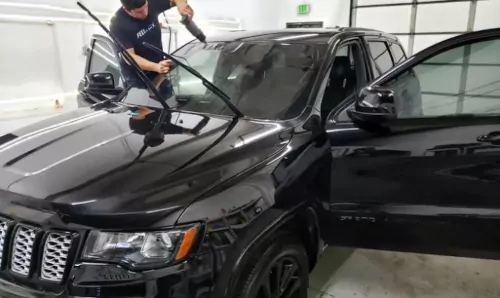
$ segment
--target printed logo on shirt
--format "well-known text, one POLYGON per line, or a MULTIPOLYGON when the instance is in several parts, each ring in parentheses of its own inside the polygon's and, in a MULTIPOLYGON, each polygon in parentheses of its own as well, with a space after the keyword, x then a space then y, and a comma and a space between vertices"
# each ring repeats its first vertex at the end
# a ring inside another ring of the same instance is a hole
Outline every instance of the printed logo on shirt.
POLYGON ((137 37, 138 39, 142 37, 148 33, 156 27, 155 23, 151 23, 147 29, 143 29, 138 32, 137 33, 137 37))

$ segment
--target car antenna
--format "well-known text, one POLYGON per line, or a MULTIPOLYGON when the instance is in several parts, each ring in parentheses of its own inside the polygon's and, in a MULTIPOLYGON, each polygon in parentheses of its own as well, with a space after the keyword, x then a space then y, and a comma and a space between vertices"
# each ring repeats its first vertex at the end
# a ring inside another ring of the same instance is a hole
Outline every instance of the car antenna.
POLYGON ((163 97, 157 89, 156 89, 154 85, 147 77, 135 61, 126 50, 124 46, 113 36, 110 31, 85 5, 84 6, 81 2, 77 1, 77 5, 87 13, 92 19, 96 21, 101 28, 108 34, 113 41, 120 49, 125 58, 126 62, 133 66, 136 72, 142 80, 153 93, 160 103, 165 110, 170 108, 163 97))

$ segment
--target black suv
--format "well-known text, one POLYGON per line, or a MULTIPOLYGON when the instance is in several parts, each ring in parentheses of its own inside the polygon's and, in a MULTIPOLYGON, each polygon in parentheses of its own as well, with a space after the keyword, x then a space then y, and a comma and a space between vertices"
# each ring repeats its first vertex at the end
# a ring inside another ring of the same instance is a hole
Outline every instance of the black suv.
POLYGON ((169 109, 164 109, 147 90, 125 89, 120 73, 116 48, 107 37, 94 35, 79 99, 82 105, 90 105, 29 126, 1 137, 0 264, 0 297, 307 297, 308 276, 326 245, 334 245, 498 259, 500 242, 498 194, 500 190, 500 71, 500 29, 465 34, 435 45, 407 59, 396 37, 369 29, 341 28, 333 30, 288 30, 261 32, 234 32, 208 39, 207 45, 194 41, 177 50, 174 54, 219 87, 239 111, 236 116, 222 97, 185 68, 175 67, 170 78, 177 96, 169 99, 169 109), (156 128, 157 140, 150 142, 156 128))

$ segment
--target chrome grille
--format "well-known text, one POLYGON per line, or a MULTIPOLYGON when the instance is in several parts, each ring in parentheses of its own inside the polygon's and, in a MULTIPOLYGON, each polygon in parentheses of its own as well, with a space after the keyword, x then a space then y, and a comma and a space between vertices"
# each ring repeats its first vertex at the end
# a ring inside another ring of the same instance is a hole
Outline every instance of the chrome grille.
POLYGON ((2 263, 4 248, 6 236, 9 225, 9 221, 2 219, 0 219, 0 265, 1 267, 2 263))
POLYGON ((14 238, 12 255, 11 262, 11 270, 16 273, 26 276, 29 274, 32 256, 33 246, 36 234, 36 229, 32 227, 26 226, 20 226, 16 231, 14 238))
POLYGON ((41 278, 45 280, 60 282, 63 278, 68 256, 72 241, 72 236, 68 234, 60 233, 50 233, 45 243, 42 261, 41 274, 41 278))
POLYGON ((74 234, 66 231, 48 231, 44 232, 42 228, 23 223, 16 223, 16 221, 4 217, 0 217, 0 269, 5 268, 16 274, 29 278, 39 278, 46 281, 57 282, 62 282, 65 276, 68 259, 71 259, 69 252, 73 246, 74 234), (35 243, 39 243, 40 238, 45 239, 40 247, 35 247, 35 243), (34 260, 38 255, 41 250, 42 261, 34 260), (38 275, 29 276, 36 271, 38 275), (47 237, 42 237, 44 233, 47 237))

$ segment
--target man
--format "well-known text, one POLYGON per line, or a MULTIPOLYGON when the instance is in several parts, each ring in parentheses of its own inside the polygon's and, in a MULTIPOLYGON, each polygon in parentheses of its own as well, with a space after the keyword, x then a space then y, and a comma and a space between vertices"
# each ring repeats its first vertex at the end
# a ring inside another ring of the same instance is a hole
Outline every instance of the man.
MULTIPOLYGON (((122 6, 116 13, 111 22, 110 31, 113 36, 122 44, 130 55, 153 83, 158 88, 165 78, 165 74, 169 71, 170 67, 169 61, 164 59, 163 55, 156 52, 145 47, 142 43, 146 42, 162 49, 161 27, 158 18, 159 14, 175 6, 181 15, 187 15, 193 17, 193 11, 187 3, 187 0, 121 0, 122 6)), ((136 87, 146 88, 139 77, 135 72, 132 66, 127 63, 124 59, 120 59, 121 66, 126 82, 136 87)))

